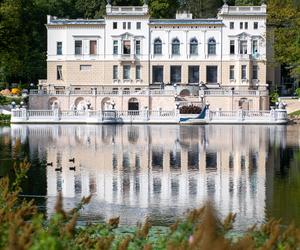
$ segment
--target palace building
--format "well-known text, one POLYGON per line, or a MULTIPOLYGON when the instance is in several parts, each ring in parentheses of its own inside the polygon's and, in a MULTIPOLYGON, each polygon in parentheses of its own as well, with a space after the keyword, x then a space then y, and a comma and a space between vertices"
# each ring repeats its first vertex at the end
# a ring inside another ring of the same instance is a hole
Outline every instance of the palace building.
POLYGON ((194 19, 189 12, 176 13, 176 19, 151 19, 147 2, 142 6, 112 6, 108 0, 104 19, 62 19, 52 16, 48 16, 47 28, 48 32, 47 73, 47 80, 39 80, 39 90, 31 91, 30 98, 30 109, 50 109, 56 106, 63 110, 75 109, 80 110, 90 109, 99 111, 114 108, 118 110, 172 110, 185 105, 201 105, 208 102, 212 110, 236 110, 241 108, 247 110, 269 110, 268 82, 274 81, 274 72, 267 68, 267 53, 266 22, 267 14, 266 5, 256 6, 229 6, 225 3, 214 19, 194 19))

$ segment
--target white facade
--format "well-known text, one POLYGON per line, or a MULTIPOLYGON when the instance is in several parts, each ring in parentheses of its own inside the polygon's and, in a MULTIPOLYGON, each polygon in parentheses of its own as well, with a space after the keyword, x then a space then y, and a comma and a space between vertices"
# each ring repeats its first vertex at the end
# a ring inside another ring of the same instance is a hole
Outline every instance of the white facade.
MULTIPOLYGON (((171 95, 181 96, 180 101, 190 102, 211 101, 210 97, 201 99, 199 93, 201 89, 219 89, 251 91, 256 90, 255 96, 260 100, 248 99, 252 92, 245 92, 248 109, 268 109, 267 95, 259 93, 266 93, 267 84, 266 73, 267 66, 266 45, 266 5, 258 6, 229 6, 225 4, 219 12, 217 18, 209 19, 193 19, 190 13, 177 13, 176 19, 150 19, 148 6, 111 6, 109 3, 106 7, 106 16, 102 19, 88 20, 78 19, 74 20, 64 19, 48 16, 47 28, 48 32, 48 52, 47 65, 48 79, 40 82, 40 88, 48 95, 76 93, 81 95, 103 93, 119 93, 118 95, 130 94, 151 89, 158 89, 162 91, 173 91, 171 95)), ((229 101, 224 96, 225 100, 220 102, 215 108, 226 106, 236 109, 241 105, 237 104, 231 105, 223 104, 229 101)), ((162 105, 170 110, 175 104, 169 102, 162 105)), ((148 100, 147 106, 151 109, 151 105, 155 100, 148 100)), ((111 98, 110 94, 102 98, 111 98)), ((36 108, 41 104, 31 105, 36 108)), ((102 109, 96 105, 94 109, 102 109)), ((60 103, 67 103, 64 99, 60 103)), ((146 102, 138 99, 139 102, 146 102)))

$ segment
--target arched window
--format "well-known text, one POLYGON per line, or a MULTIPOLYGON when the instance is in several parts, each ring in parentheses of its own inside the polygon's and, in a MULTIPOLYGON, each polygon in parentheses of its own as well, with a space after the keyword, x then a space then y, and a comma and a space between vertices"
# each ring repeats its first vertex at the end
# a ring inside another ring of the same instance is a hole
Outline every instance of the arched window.
POLYGON ((208 41, 208 55, 215 55, 216 53, 216 42, 214 38, 210 38, 208 41))
POLYGON ((154 55, 161 55, 162 53, 162 42, 160 38, 156 38, 158 39, 155 39, 154 44, 154 55))
POLYGON ((196 38, 192 38, 190 41, 190 55, 198 55, 198 40, 196 38))
POLYGON ((173 38, 172 45, 172 55, 179 55, 180 53, 180 43, 179 39, 175 38, 174 40, 173 38))

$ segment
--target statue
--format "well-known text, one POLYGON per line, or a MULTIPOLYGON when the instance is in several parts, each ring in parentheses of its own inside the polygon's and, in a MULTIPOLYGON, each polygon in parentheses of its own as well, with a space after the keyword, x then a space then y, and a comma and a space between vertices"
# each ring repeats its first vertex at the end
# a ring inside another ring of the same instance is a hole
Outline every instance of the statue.
POLYGON ((110 5, 111 5, 112 0, 111 2, 111 0, 107 0, 107 4, 110 5))
POLYGON ((144 4, 147 5, 148 5, 149 0, 148 2, 148 0, 144 0, 144 4))

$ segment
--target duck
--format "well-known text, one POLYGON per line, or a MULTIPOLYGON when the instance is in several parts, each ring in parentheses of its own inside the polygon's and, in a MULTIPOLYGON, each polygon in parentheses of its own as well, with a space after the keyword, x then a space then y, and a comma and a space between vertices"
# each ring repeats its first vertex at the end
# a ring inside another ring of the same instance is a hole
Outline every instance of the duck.
POLYGON ((56 168, 55 171, 58 172, 62 172, 62 167, 58 168, 56 168))
POLYGON ((71 158, 70 160, 69 158, 69 162, 75 163, 75 158, 71 158))
POLYGON ((75 167, 70 167, 69 170, 74 171, 76 171, 76 167, 74 166, 75 167))
POLYGON ((47 166, 53 166, 53 162, 49 162, 48 161, 47 166))

